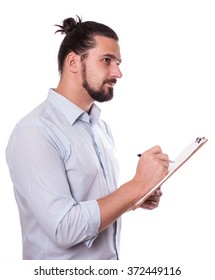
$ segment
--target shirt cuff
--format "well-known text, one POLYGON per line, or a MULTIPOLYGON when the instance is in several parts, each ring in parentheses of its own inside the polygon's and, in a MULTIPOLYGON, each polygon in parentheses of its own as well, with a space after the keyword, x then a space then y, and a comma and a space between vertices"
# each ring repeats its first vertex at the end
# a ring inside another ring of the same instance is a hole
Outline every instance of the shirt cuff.
POLYGON ((87 247, 90 248, 93 244, 94 240, 97 238, 100 225, 101 222, 100 211, 98 203, 96 200, 92 200, 92 201, 81 202, 79 203, 82 209, 82 212, 85 220, 86 228, 86 235, 89 236, 89 239, 84 242, 87 247))

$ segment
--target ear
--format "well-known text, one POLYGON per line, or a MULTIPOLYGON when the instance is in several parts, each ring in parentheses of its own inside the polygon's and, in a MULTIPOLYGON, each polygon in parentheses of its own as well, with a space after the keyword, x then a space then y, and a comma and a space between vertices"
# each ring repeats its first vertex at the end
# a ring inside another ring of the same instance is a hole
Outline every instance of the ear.
POLYGON ((66 61, 66 66, 69 71, 75 73, 79 70, 78 69, 79 55, 78 57, 75 53, 71 52, 72 53, 69 53, 67 57, 65 63, 66 61))

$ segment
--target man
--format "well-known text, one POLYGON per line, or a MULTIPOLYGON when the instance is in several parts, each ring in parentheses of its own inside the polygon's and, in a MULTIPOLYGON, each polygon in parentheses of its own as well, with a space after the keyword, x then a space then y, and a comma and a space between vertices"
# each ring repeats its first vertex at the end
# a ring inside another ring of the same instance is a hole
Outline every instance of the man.
MULTIPOLYGON (((120 50, 116 33, 106 25, 90 21, 84 22, 79 19, 68 18, 64 20, 58 31, 66 35, 59 49, 58 60, 58 66, 60 74, 60 80, 58 86, 54 89, 50 89, 47 99, 18 123, 10 138, 6 152, 8 164, 14 186, 15 195, 18 206, 22 231, 23 251, 23 259, 119 259, 119 247, 120 219, 122 214, 129 210, 135 203, 166 175, 169 163, 168 156, 162 153, 160 146, 156 146, 143 153, 137 165, 136 173, 132 179, 119 187, 117 182, 118 176, 118 167, 115 155, 113 140, 110 130, 106 123, 100 119, 100 111, 93 101, 104 102, 113 98, 113 88, 117 81, 122 75, 119 67, 121 60, 120 50)), ((157 190, 141 207, 151 209, 158 207, 161 191, 157 190)))

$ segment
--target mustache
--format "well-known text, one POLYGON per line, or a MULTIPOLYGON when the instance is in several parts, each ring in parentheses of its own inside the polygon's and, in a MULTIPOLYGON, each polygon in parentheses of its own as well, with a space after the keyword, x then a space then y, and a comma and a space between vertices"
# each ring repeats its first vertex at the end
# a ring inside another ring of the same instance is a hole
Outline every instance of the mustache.
POLYGON ((103 81, 103 85, 106 83, 111 83, 116 84, 117 83, 117 79, 106 79, 103 81))

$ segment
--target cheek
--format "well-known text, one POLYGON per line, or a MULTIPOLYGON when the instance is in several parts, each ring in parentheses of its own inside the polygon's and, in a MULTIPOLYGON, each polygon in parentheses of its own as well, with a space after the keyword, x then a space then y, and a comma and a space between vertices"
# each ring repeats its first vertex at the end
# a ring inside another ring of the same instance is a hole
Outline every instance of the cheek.
POLYGON ((102 86, 103 82, 107 77, 108 76, 107 69, 105 69, 103 65, 94 61, 95 62, 90 62, 86 63, 85 67, 85 71, 86 79, 89 85, 94 88, 99 88, 102 86))
POLYGON ((90 72, 89 72, 87 76, 87 80, 90 85, 94 87, 101 87, 101 86, 103 83, 104 78, 102 77, 104 76, 100 75, 102 74, 96 71, 92 71, 90 72))

